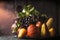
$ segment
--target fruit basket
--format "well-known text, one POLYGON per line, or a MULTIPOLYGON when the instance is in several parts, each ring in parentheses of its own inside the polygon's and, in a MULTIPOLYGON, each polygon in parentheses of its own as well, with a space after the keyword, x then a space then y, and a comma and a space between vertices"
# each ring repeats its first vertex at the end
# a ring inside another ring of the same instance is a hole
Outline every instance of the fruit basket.
POLYGON ((17 18, 16 16, 15 22, 12 26, 12 30, 13 28, 12 33, 16 33, 17 37, 20 38, 40 38, 53 37, 55 36, 55 30, 53 26, 54 20, 54 18, 52 17, 47 16, 47 14, 41 13, 40 12, 36 10, 34 6, 30 4, 26 5, 24 5, 22 11, 17 13, 17 18))

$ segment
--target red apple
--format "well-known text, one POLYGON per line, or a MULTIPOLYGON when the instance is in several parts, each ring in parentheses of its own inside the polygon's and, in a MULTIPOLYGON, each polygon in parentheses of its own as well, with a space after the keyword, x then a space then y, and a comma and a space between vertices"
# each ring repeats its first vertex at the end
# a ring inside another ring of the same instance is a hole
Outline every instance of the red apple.
POLYGON ((41 28, 42 23, 43 22, 39 21, 36 23, 36 27, 41 28))
POLYGON ((39 36, 40 32, 39 29, 34 25, 33 24, 29 25, 29 27, 27 29, 27 33, 28 37, 33 38, 35 38, 39 36))

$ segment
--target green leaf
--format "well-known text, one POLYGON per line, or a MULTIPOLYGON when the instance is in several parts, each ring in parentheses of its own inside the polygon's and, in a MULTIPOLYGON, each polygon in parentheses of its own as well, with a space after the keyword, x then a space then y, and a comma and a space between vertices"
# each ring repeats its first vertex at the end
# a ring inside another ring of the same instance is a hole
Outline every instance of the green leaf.
POLYGON ((34 8, 33 6, 30 10, 30 12, 34 10, 34 8))

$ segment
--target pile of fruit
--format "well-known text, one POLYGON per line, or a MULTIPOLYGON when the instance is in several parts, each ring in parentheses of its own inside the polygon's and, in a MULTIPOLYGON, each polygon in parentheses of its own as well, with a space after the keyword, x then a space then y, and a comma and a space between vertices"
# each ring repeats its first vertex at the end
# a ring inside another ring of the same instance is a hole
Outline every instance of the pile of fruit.
POLYGON ((12 26, 11 29, 12 27, 12 33, 17 33, 19 39, 20 38, 26 37, 30 38, 34 38, 47 37, 51 36, 52 38, 55 34, 55 33, 54 29, 52 25, 53 21, 53 20, 52 16, 50 19, 46 14, 42 14, 35 9, 34 6, 30 5, 25 5, 23 8, 22 12, 20 12, 19 11, 18 16, 15 22, 12 26))

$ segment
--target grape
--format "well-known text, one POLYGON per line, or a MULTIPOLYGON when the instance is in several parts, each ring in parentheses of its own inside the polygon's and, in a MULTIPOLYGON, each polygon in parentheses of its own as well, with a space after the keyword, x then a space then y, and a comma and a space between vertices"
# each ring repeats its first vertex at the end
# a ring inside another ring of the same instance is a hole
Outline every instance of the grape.
POLYGON ((43 15, 42 17, 39 15, 30 15, 32 16, 27 16, 19 19, 19 20, 21 23, 21 27, 27 28, 30 24, 36 24, 37 21, 42 21, 42 22, 46 19, 43 15))

